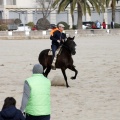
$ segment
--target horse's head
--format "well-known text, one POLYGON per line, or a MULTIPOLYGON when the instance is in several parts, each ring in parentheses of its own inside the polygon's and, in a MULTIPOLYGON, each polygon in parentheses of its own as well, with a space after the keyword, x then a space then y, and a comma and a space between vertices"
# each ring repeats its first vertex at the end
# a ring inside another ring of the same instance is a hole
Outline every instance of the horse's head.
POLYGON ((68 47, 72 55, 75 55, 76 54, 76 50, 75 46, 76 48, 76 43, 74 41, 75 36, 73 37, 68 37, 64 44, 64 45, 68 47))

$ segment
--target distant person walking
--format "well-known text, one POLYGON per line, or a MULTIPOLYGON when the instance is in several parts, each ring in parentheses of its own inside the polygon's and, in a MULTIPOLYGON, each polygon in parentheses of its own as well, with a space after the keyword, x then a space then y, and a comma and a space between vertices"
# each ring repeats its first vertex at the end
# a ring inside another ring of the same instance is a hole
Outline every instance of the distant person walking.
POLYGON ((50 91, 51 85, 50 80, 45 77, 44 78, 43 71, 43 66, 40 64, 35 64, 32 71, 33 73, 33 75, 25 80, 24 84, 24 88, 22 101, 21 110, 23 112, 25 111, 26 116, 26 120, 50 120, 50 112, 51 114, 50 105, 50 91))

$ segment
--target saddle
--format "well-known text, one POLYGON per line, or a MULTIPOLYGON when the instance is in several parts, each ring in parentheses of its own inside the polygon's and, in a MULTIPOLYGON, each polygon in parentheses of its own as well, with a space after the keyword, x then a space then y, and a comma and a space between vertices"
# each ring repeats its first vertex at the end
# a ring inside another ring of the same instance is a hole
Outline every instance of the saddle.
MULTIPOLYGON (((55 55, 60 55, 62 50, 62 47, 61 49, 62 46, 58 46, 60 47, 56 50, 55 55)), ((53 54, 52 50, 51 48, 48 52, 48 55, 52 56, 53 54)))

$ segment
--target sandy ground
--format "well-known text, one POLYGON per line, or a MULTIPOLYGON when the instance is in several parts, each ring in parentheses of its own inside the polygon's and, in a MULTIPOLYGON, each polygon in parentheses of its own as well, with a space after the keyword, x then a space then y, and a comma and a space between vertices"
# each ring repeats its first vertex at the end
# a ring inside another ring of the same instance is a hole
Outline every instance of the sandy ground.
MULTIPOLYGON (((68 70, 67 71, 68 82, 71 87, 67 88, 64 86, 51 86, 51 107, 52 109, 51 120, 120 120, 120 36, 92 36, 90 37, 80 37, 75 39, 77 46, 77 54, 73 57, 76 68, 79 72, 76 80, 72 80, 69 78, 75 74, 72 71, 68 70)), ((5 40, 1 40, 0 43, 0 110, 2 107, 4 99, 9 96, 13 96, 17 101, 17 108, 19 108, 21 103, 23 87, 24 80, 31 75, 31 71, 34 64, 38 62, 38 56, 41 50, 48 48, 50 48, 50 40, 5 40)), ((59 70, 54 71, 52 70, 48 77, 50 80, 55 79, 64 80, 61 71, 59 70)))

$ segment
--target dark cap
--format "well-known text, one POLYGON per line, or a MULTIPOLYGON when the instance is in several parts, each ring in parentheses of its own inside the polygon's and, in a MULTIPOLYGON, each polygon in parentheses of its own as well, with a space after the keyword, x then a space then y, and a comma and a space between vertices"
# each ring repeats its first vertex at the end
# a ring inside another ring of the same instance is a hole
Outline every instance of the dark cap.
POLYGON ((33 74, 42 74, 43 72, 43 66, 40 64, 35 64, 32 71, 33 71, 33 74))

